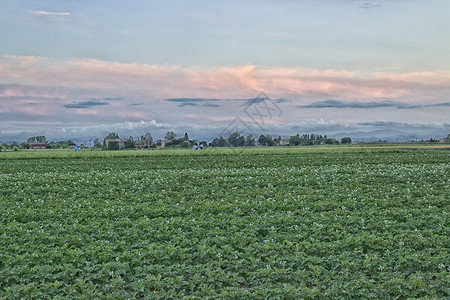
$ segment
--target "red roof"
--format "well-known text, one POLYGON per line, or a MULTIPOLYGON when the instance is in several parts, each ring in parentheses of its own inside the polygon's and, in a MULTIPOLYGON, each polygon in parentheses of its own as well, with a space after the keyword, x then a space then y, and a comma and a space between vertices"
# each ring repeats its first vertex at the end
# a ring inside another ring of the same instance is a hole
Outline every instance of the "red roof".
POLYGON ((46 148, 46 143, 30 143, 30 147, 31 149, 38 148, 46 148))

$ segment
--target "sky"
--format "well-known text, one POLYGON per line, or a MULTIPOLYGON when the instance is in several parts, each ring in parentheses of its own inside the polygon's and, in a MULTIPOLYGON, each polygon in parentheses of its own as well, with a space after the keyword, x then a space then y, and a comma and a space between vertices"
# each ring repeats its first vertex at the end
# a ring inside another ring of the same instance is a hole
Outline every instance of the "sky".
POLYGON ((22 141, 33 135, 45 135, 49 140, 73 139, 84 143, 97 137, 102 138, 112 131, 117 132, 121 137, 140 136, 149 131, 155 139, 162 138, 167 131, 173 131, 182 137, 187 130, 191 138, 211 140, 214 136, 227 135, 233 131, 256 135, 264 133, 285 137, 299 133, 316 133, 338 138, 348 136, 361 140, 389 139, 402 141, 443 137, 450 133, 450 0, 380 0, 376 1, 338 0, 179 1, 71 0, 1 0, 0 5, 0 142, 22 141))

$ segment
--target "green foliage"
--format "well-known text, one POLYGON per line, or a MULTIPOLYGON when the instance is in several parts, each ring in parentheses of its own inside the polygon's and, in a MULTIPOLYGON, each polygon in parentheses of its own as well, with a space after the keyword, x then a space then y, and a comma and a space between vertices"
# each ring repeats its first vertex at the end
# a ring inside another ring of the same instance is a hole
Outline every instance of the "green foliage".
POLYGON ((171 140, 176 138, 176 134, 172 131, 168 132, 170 131, 168 131, 165 136, 164 139, 167 140, 171 140))
POLYGON ((114 132, 112 132, 108 134, 105 138, 106 139, 118 139, 120 138, 118 134, 114 132))
POLYGON ((190 142, 185 140, 185 137, 181 137, 183 138, 173 139, 169 141, 171 142, 167 142, 165 146, 167 148, 189 148, 191 147, 191 143, 190 142))
POLYGON ((274 144, 274 140, 273 140, 271 135, 267 134, 265 138, 266 142, 266 145, 269 146, 274 146, 275 142, 274 144))
POLYGON ((135 148, 135 142, 134 142, 132 137, 130 135, 129 139, 124 142, 125 148, 130 149, 131 149, 135 148))
POLYGON ((256 145, 256 141, 254 139, 253 134, 252 136, 251 134, 247 136, 245 140, 245 146, 248 147, 252 147, 256 145))
POLYGON ((245 145, 245 138, 238 133, 236 132, 229 135, 231 136, 228 137, 228 141, 230 145, 230 146, 235 147, 244 147, 245 145))
POLYGON ((324 138, 325 145, 326 144, 337 144, 339 143, 338 140, 331 138, 324 138))
POLYGON ((141 139, 153 140, 151 133, 148 132, 146 133, 142 136, 141 135, 141 139))
POLYGON ((153 140, 152 136, 148 131, 146 134, 141 136, 141 140, 142 142, 143 140, 144 148, 156 148, 156 145, 153 144, 153 140))
POLYGON ((94 148, 99 149, 102 147, 102 144, 101 144, 99 139, 97 138, 95 139, 94 140, 94 148))
POLYGON ((345 137, 341 138, 341 143, 344 144, 350 144, 352 141, 353 140, 349 137, 345 137))
POLYGON ((120 146, 119 147, 119 142, 117 141, 109 141, 107 146, 107 150, 119 150, 120 146))
POLYGON ((215 138, 212 142, 212 144, 211 142, 212 147, 226 147, 230 146, 228 140, 229 139, 225 139, 221 136, 220 138, 215 138))
POLYGON ((267 144, 266 136, 262 134, 261 134, 258 139, 258 144, 264 146, 267 144))
POLYGON ((289 142, 290 140, 289 145, 293 146, 297 146, 301 145, 306 146, 310 145, 327 144, 335 144, 339 143, 336 139, 330 138, 329 139, 326 135, 324 136, 317 134, 304 134, 301 136, 298 134, 295 135, 290 137, 289 142))
POLYGON ((293 136, 290 137, 289 141, 289 145, 293 146, 297 146, 300 145, 301 141, 301 139, 298 133, 297 135, 293 136))
POLYGON ((64 149, 70 146, 72 147, 76 145, 72 140, 69 140, 65 141, 60 141, 54 142, 56 141, 51 141, 51 142, 47 144, 47 148, 50 149, 64 149))
POLYGON ((29 137, 27 140, 27 142, 28 144, 33 143, 47 143, 47 140, 45 136, 32 136, 34 137, 29 137))
POLYGON ((450 157, 445 151, 406 151, 398 149, 310 150, 302 148, 252 147, 237 154, 231 149, 131 151, 54 151, 2 153, 0 159, 0 299, 179 299, 277 298, 296 299, 445 299, 449 297, 450 271, 449 263, 450 243, 448 222, 450 191, 448 184, 450 157))

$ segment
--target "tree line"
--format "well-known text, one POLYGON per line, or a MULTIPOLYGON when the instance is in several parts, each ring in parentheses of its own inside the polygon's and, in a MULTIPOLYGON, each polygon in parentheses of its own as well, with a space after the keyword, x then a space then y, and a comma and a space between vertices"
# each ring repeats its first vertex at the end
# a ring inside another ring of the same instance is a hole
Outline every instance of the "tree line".
MULTIPOLYGON (((178 137, 173 131, 169 131, 165 134, 164 139, 153 141, 152 135, 148 132, 136 139, 131 136, 122 140, 117 133, 113 132, 109 133, 101 142, 99 138, 95 138, 93 142, 93 146, 82 144, 78 145, 81 148, 89 148, 105 150, 112 150, 142 148, 147 148, 147 149, 160 147, 175 148, 191 148, 196 145, 200 145, 203 147, 243 147, 266 146, 304 146, 322 144, 350 144, 353 140, 349 137, 343 137, 339 142, 337 139, 318 134, 298 134, 291 136, 287 139, 282 139, 281 136, 273 137, 269 134, 262 134, 256 138, 251 134, 244 136, 237 132, 232 133, 227 137, 220 136, 215 138, 210 142, 203 140, 190 139, 187 131, 182 137, 178 137), (123 145, 122 149, 119 145, 123 145)), ((71 139, 60 141, 48 141, 44 135, 30 137, 21 143, 14 141, 10 144, 4 143, 0 145, 0 151, 17 151, 21 149, 30 149, 31 144, 45 144, 45 149, 61 149, 74 148, 77 144, 71 139)), ((439 140, 431 138, 427 140, 421 142, 438 142, 439 140)), ((450 133, 446 138, 450 143, 450 133)))

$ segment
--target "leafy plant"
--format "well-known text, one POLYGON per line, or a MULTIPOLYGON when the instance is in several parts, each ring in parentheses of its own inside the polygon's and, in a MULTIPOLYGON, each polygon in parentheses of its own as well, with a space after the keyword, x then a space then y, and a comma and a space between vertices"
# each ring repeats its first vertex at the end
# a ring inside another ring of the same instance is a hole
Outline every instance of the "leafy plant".
POLYGON ((237 154, 229 149, 139 151, 6 153, 0 161, 0 298, 10 299, 75 298, 246 298, 448 298, 450 281, 448 212, 450 197, 450 158, 447 152, 389 149, 328 149, 312 150, 261 148, 253 147, 237 154))

